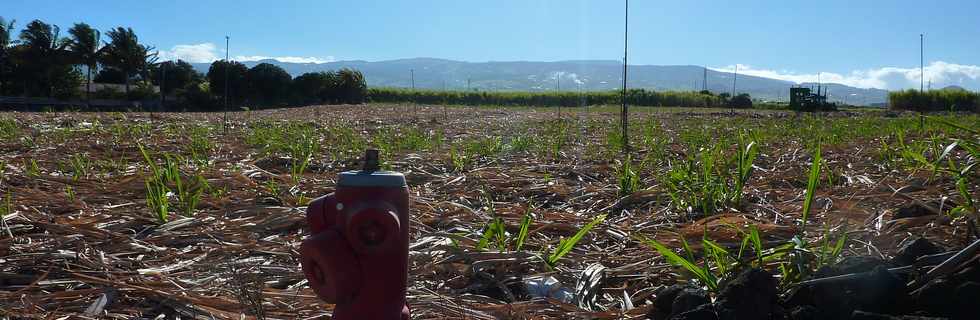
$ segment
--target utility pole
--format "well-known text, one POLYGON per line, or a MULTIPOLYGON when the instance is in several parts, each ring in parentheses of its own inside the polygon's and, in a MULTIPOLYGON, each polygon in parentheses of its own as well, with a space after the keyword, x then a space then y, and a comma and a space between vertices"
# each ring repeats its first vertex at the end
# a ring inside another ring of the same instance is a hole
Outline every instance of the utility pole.
POLYGON ((224 96, 224 105, 223 128, 224 134, 228 133, 227 127, 228 125, 228 110, 229 80, 230 58, 229 60, 230 37, 226 35, 226 52, 225 67, 224 96))
POLYGON ((625 0, 624 38, 623 76, 622 102, 621 117, 622 134, 623 144, 623 152, 627 155, 626 161, 629 161, 630 152, 628 130, 628 115, 627 92, 627 77, 628 55, 628 14, 629 0, 625 0))
POLYGON ((467 91, 470 91, 471 89, 471 79, 469 78, 467 78, 467 91))
MULTIPOLYGON (((920 34, 920 93, 924 93, 924 34, 920 34)), ((924 127, 925 120, 924 115, 925 108, 920 106, 920 118, 919 116, 920 122, 919 128, 921 131, 924 127)))
MULTIPOLYGON (((443 106, 444 116, 444 120, 447 124, 448 122, 448 108, 447 104, 444 103, 443 106)), ((443 83, 443 91, 446 92, 447 90, 446 80, 444 78, 443 83)))
POLYGON ((561 72, 556 72, 556 92, 560 91, 560 78, 561 72))
POLYGON ((414 69, 410 69, 411 82, 413 107, 415 116, 417 119, 418 115, 418 105, 416 99, 416 95, 417 95, 416 91, 414 75, 414 69))
MULTIPOLYGON (((557 72, 555 73, 556 77, 556 94, 559 94, 560 90, 560 80, 561 72, 557 72)), ((561 99, 559 96, 558 100, 557 113, 557 119, 561 119, 561 99)))
POLYGON ((166 97, 166 93, 165 89, 166 83, 166 60, 165 62, 160 64, 161 68, 161 77, 160 88, 161 102, 161 106, 164 110, 165 109, 166 97))
POLYGON ((707 79, 707 72, 708 70, 706 66, 704 66, 703 72, 702 91, 706 91, 708 90, 707 79))
POLYGON ((737 65, 736 63, 735 68, 733 75, 733 88, 731 97, 729 102, 730 106, 730 112, 733 116, 735 112, 734 107, 734 100, 737 94, 737 81, 738 63, 737 65))

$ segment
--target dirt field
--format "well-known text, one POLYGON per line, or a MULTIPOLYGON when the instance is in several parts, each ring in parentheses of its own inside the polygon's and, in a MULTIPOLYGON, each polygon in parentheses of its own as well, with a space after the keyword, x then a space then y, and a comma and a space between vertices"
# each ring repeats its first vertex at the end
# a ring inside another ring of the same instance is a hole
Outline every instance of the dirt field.
MULTIPOLYGON (((841 240, 843 251, 823 263, 855 255, 889 258, 908 240, 923 236, 946 248, 961 248, 971 241, 969 198, 980 200, 979 165, 959 175, 951 173, 979 161, 968 147, 980 142, 980 118, 975 115, 928 116, 874 112, 842 112, 812 116, 770 111, 682 110, 654 111, 640 107, 631 117, 632 166, 623 166, 617 114, 611 108, 563 109, 560 122, 555 109, 521 109, 372 105, 315 107, 231 113, 225 128, 222 114, 72 113, 0 113, 0 214, 0 316, 53 319, 73 314, 79 318, 147 319, 164 318, 237 319, 241 316, 303 320, 329 314, 332 306, 320 302, 306 284, 298 262, 298 247, 307 233, 304 217, 306 203, 333 190, 337 172, 354 168, 365 147, 381 148, 386 167, 406 174, 412 194, 409 299, 414 318, 641 318, 652 312, 655 289, 691 278, 689 272, 668 263, 648 242, 653 239, 678 252, 685 238, 700 259, 704 237, 734 252, 744 248, 743 237, 754 225, 766 250, 784 245, 796 236, 813 244, 841 240), (802 213, 816 145, 822 146, 821 175, 805 224, 802 213), (600 215, 607 215, 565 255, 552 258, 555 247, 600 215), (560 281, 547 298, 528 290, 524 282, 560 281), (753 145, 757 154, 743 175, 739 174, 738 153, 753 145), (526 213, 532 217, 525 245, 518 251, 516 240, 526 213), (495 218, 501 218, 507 232, 500 237, 484 232, 495 218), (742 175, 745 186, 733 189, 742 175)), ((762 264, 778 275, 782 260, 762 264)))

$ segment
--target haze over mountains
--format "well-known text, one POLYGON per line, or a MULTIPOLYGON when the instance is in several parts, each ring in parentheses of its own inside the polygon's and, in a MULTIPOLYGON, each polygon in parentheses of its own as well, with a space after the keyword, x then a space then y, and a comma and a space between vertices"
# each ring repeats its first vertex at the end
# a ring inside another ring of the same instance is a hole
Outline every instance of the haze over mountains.
MULTIPOLYGON (((294 77, 306 73, 351 68, 359 70, 363 73, 370 87, 412 87, 412 69, 416 88, 430 89, 508 91, 539 91, 614 90, 621 87, 622 64, 617 60, 597 60, 542 62, 519 61, 503 62, 467 62, 429 58, 414 58, 372 62, 358 60, 323 63, 291 63, 274 60, 243 61, 248 68, 260 63, 270 63, 280 66, 294 77)), ((675 66, 631 65, 628 69, 628 87, 658 90, 701 90, 705 72, 704 66, 675 66)), ((738 93, 748 93, 756 99, 788 101, 789 88, 798 84, 787 81, 738 74, 736 84, 738 93)), ((829 88, 830 101, 845 101, 857 105, 868 105, 885 103, 889 91, 877 89, 865 89, 836 84, 824 84, 824 88, 829 88)), ((733 91, 733 74, 708 69, 706 77, 708 90, 719 93, 733 91)), ((205 74, 210 66, 206 63, 194 63, 194 67, 205 74)), ((806 83, 801 85, 816 88, 817 84, 806 83)))

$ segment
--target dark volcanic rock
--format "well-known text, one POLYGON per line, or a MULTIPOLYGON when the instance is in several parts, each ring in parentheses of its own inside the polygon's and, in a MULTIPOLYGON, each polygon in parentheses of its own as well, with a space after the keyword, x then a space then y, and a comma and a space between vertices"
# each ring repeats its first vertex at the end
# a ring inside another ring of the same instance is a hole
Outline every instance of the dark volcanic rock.
POLYGON ((845 257, 838 263, 834 265, 821 267, 815 274, 813 278, 820 278, 846 274, 866 272, 870 271, 879 266, 887 266, 887 262, 877 257, 859 256, 845 257))
POLYGON ((874 312, 893 313, 901 313, 905 307, 904 301, 907 294, 906 285, 905 281, 887 270, 884 266, 878 266, 865 277, 863 277, 856 281, 854 286, 850 293, 852 293, 857 309, 874 312))
POLYGON ((920 289, 919 293, 914 297, 917 304, 917 308, 921 309, 932 315, 946 315, 956 308, 953 295, 956 285, 946 279, 937 279, 928 283, 920 289))
POLYGON ((943 249, 924 238, 920 237, 907 243, 900 248, 898 252, 892 260, 892 264, 899 266, 904 266, 914 264, 917 258, 927 255, 942 253, 943 249))
POLYGON ((975 319, 980 316, 980 283, 976 282, 966 282, 956 287, 955 292, 955 299, 954 308, 948 315, 953 319, 975 319))
POLYGON ((837 281, 801 287, 788 294, 784 303, 786 308, 794 308, 794 312, 801 307, 816 307, 816 315, 810 315, 819 319, 846 319, 856 310, 889 313, 900 313, 908 309, 907 300, 906 280, 899 277, 888 271, 885 262, 879 259, 861 259, 855 258, 846 260, 837 265, 821 268, 813 278, 821 278, 854 273, 863 273, 855 279, 837 281), (865 270, 870 267, 870 271, 865 270))
POLYGON ((695 309, 676 315, 670 318, 670 320, 718 320, 720 319, 717 313, 713 304, 704 304, 695 309))
POLYGON ((907 315, 901 316, 896 316, 884 314, 880 314, 862 311, 855 311, 850 318, 852 320, 946 320, 946 318, 942 318, 928 317, 907 315))
POLYGON ((926 216, 935 214, 932 211, 918 203, 913 203, 908 205, 897 210, 894 214, 891 219, 893 220, 905 218, 919 217, 926 216))
POLYGON ((778 306, 778 295, 777 283, 770 273, 764 270, 755 268, 744 271, 722 289, 718 297, 716 308, 720 319, 730 320, 771 319, 778 306))
POLYGON ((821 319, 819 310, 812 306, 807 305, 794 308, 790 314, 790 320, 817 320, 821 319))
POLYGON ((658 290, 655 294, 656 298, 654 301, 654 310, 648 315, 651 319, 660 320, 668 319, 670 316, 673 303, 678 294, 686 288, 686 286, 678 285, 672 285, 658 290))
POLYGON ((710 298, 707 292, 698 288, 682 285, 673 285, 662 289, 657 292, 654 304, 656 309, 649 315, 652 319, 658 320, 664 319, 671 319, 681 314, 711 303, 710 298))
POLYGON ((710 298, 707 293, 703 290, 688 287, 679 292, 672 303, 671 309, 671 313, 675 315, 696 309, 701 306, 706 304, 710 304, 711 302, 710 298))

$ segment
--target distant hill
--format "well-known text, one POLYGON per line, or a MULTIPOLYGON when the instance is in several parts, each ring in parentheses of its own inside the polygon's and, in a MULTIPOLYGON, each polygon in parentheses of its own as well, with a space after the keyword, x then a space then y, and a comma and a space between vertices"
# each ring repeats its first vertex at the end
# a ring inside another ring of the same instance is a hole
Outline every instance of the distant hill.
POLYGON ((950 85, 942 89, 942 90, 951 91, 968 91, 964 88, 959 86, 954 85, 950 85))
MULTIPOLYGON (((461 90, 468 88, 481 90, 522 91, 552 91, 559 85, 561 90, 614 90, 621 86, 622 65, 616 60, 590 60, 547 62, 513 61, 509 62, 467 62, 430 58, 415 58, 372 62, 356 60, 325 63, 287 63, 274 60, 250 61, 244 63, 249 67, 265 62, 278 65, 295 77, 304 73, 351 68, 362 71, 371 87, 412 87, 410 70, 414 69, 416 88, 461 90), (555 74, 560 74, 560 81, 556 83, 555 74)), ((703 66, 672 66, 632 65, 628 67, 630 87, 658 90, 700 90, 704 72, 703 66)), ((737 85, 739 93, 748 93, 757 99, 784 101, 788 99, 789 88, 797 84, 786 81, 738 74, 737 85)), ((836 84, 825 84, 829 89, 831 101, 846 101, 851 104, 866 105, 886 102, 888 91, 875 89, 862 89, 836 84)), ((707 75, 708 89, 714 92, 732 92, 732 74, 708 70, 707 75)), ((206 74, 209 64, 193 64, 197 70, 206 74)), ((802 84, 808 86, 816 88, 816 84, 802 84)))

